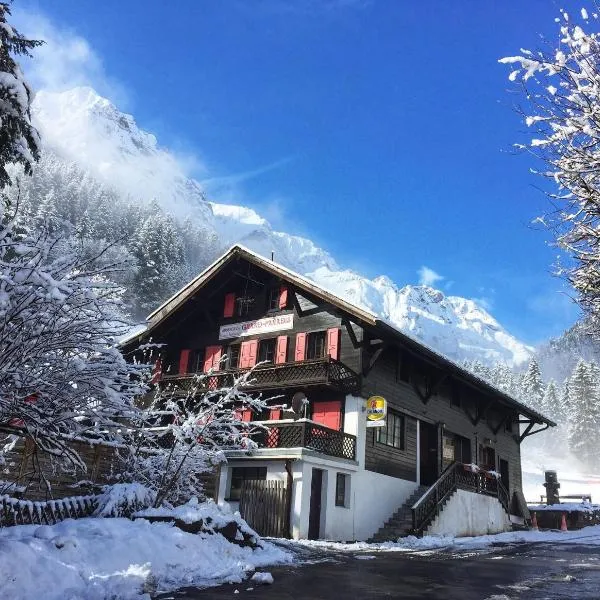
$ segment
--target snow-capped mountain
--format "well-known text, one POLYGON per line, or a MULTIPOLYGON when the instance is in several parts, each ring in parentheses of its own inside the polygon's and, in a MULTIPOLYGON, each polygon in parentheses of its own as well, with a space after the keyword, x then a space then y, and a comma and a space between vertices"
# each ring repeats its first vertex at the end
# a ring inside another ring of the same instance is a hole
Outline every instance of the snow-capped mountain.
POLYGON ((430 287, 408 285, 401 288, 385 276, 370 280, 352 271, 342 270, 331 256, 308 239, 273 230, 270 223, 250 208, 213 203, 207 200, 199 183, 187 176, 183 161, 173 153, 159 146, 154 136, 138 128, 133 117, 121 112, 110 102, 90 88, 77 88, 61 93, 40 91, 34 100, 33 113, 45 147, 67 163, 75 163, 83 171, 118 193, 124 202, 148 202, 153 200, 178 219, 195 221, 216 240, 221 250, 238 242, 265 256, 275 255, 277 261, 306 276, 355 304, 371 310, 393 325, 455 360, 478 360, 488 363, 504 362, 515 365, 526 361, 533 351, 510 334, 485 310, 472 300, 444 294, 430 287))

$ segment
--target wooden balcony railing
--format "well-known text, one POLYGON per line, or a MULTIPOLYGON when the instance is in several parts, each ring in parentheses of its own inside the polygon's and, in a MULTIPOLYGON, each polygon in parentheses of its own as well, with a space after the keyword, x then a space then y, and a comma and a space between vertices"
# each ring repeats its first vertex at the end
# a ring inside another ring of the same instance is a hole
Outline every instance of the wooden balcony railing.
POLYGON ((268 428, 254 435, 253 438, 261 448, 306 448, 330 456, 354 460, 356 456, 356 437, 341 431, 331 429, 307 419, 301 419, 297 421, 268 422, 264 425, 268 428))
POLYGON ((448 467, 439 478, 412 507, 413 533, 419 535, 426 529, 440 512, 448 499, 459 489, 496 497, 502 505, 507 513, 509 512, 509 493, 494 473, 483 470, 474 465, 455 462, 448 467))
MULTIPOLYGON (((357 393, 360 389, 360 377, 352 370, 340 361, 327 357, 319 359, 279 364, 263 364, 256 367, 251 377, 243 387, 247 389, 267 390, 320 385, 327 386, 345 393, 357 393)), ((200 389, 216 389, 220 387, 228 387, 232 385, 235 377, 239 377, 241 370, 226 370, 217 372, 208 376, 201 382, 200 389)), ((160 383, 172 385, 179 391, 186 393, 194 389, 199 389, 199 383, 194 373, 179 375, 163 375, 160 383)))

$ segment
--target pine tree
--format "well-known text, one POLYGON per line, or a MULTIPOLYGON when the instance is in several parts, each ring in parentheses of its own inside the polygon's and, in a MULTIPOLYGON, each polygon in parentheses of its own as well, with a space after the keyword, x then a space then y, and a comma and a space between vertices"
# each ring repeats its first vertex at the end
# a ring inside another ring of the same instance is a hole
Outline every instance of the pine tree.
POLYGON ((576 367, 569 383, 569 401, 572 408, 569 430, 569 446, 572 452, 587 466, 592 469, 596 469, 598 465, 598 458, 600 454, 600 437, 598 433, 600 429, 600 398, 598 384, 593 375, 594 369, 581 360, 576 367))
POLYGON ((560 401, 556 385, 554 380, 550 380, 546 387, 543 399, 541 405, 541 412, 548 416, 554 420, 560 422, 562 419, 560 401))
POLYGON ((540 369, 535 357, 532 357, 525 373, 521 381, 521 397, 524 402, 536 409, 540 409, 543 403, 544 391, 544 386, 541 375, 540 369))
POLYGON ((42 41, 26 39, 7 22, 7 18, 11 13, 8 3, 0 2, 0 168, 0 188, 10 183, 10 177, 6 169, 6 164, 15 163, 22 165, 26 174, 31 174, 33 163, 39 159, 39 136, 31 122, 30 106, 32 99, 32 93, 14 57, 19 55, 31 57, 30 50, 40 45, 42 41))

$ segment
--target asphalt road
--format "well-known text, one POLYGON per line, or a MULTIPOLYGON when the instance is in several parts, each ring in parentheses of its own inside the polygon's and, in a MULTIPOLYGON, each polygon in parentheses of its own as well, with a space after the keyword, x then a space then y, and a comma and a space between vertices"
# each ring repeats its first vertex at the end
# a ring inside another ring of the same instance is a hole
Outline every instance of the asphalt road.
POLYGON ((273 574, 275 581, 272 585, 256 585, 249 581, 201 590, 189 588, 160 596, 161 600, 203 600, 229 598, 272 600, 319 600, 343 598, 352 600, 381 599, 385 598, 443 600, 548 600, 579 599, 600 600, 600 547, 545 543, 495 546, 482 551, 452 553, 424 551, 412 553, 384 552, 345 552, 299 549, 299 562, 294 565, 267 569, 273 574))

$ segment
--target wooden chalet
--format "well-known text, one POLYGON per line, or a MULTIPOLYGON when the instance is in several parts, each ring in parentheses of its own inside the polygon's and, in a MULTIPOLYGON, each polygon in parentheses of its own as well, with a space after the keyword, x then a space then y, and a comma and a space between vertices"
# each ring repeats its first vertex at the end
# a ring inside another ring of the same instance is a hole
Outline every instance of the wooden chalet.
POLYGON ((424 534, 434 532, 473 534, 501 531, 527 516, 522 494, 520 445, 524 438, 552 426, 553 422, 377 317, 280 265, 241 246, 233 247, 149 316, 146 330, 125 343, 129 347, 149 339, 164 344, 162 381, 186 387, 195 373, 214 369, 211 381, 228 385, 235 374, 260 362, 249 388, 289 405, 295 393, 303 391, 308 401, 303 412, 273 409, 260 416, 244 413, 244 419, 262 420, 269 428, 259 441, 260 449, 250 452, 228 451, 228 463, 221 470, 215 499, 236 509, 262 534, 269 535, 345 540, 394 539, 407 533, 424 534), (388 407, 384 426, 368 427, 365 403, 372 395, 385 398, 388 407))

